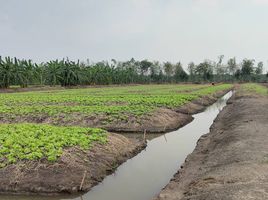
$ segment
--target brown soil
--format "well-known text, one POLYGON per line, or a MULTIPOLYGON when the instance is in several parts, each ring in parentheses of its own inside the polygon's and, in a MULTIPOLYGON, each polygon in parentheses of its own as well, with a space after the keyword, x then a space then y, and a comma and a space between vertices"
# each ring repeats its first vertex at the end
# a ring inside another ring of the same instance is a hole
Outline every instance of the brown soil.
POLYGON ((166 186, 155 200, 161 200, 165 199, 172 200, 247 200, 251 199, 258 200, 264 200, 268 199, 268 134, 268 98, 255 95, 253 98, 238 92, 229 100, 228 104, 218 116, 211 128, 210 133, 201 137, 198 142, 194 152, 187 157, 185 163, 167 186, 166 186))
POLYGON ((107 175, 111 173, 116 169, 118 165, 124 162, 131 157, 132 157, 142 150, 145 146, 145 144, 134 140, 130 140, 118 134, 109 134, 108 139, 108 143, 104 145, 96 144, 88 151, 84 151, 76 147, 65 149, 63 154, 56 163, 50 163, 46 160, 34 161, 22 161, 16 164, 10 165, 4 168, 0 169, 0 193, 36 193, 41 194, 74 193, 81 191, 87 191, 102 180, 107 175), (82 188, 80 191, 80 186, 84 176, 85 175, 84 183, 82 184, 82 188))

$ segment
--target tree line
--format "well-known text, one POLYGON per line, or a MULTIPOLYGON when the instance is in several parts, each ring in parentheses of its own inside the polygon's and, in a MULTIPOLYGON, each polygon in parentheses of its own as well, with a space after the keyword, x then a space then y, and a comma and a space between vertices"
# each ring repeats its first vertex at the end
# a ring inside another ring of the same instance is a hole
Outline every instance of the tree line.
POLYGON ((60 60, 54 60, 43 63, 36 63, 30 60, 7 57, 0 57, 0 88, 7 88, 13 85, 18 85, 23 88, 33 85, 47 85, 54 86, 58 85, 65 86, 88 85, 128 84, 137 83, 167 83, 192 82, 196 83, 211 82, 255 81, 268 81, 268 71, 265 76, 263 73, 263 62, 255 63, 254 59, 244 59, 241 63, 237 63, 236 58, 230 58, 224 65, 223 60, 224 56, 219 56, 217 61, 206 60, 198 64, 192 62, 188 64, 186 73, 180 62, 174 64, 170 62, 161 63, 157 61, 152 61, 146 60, 138 61, 133 58, 127 61, 122 62, 112 59, 111 62, 104 61, 95 63, 76 61, 69 60, 68 58, 60 60))

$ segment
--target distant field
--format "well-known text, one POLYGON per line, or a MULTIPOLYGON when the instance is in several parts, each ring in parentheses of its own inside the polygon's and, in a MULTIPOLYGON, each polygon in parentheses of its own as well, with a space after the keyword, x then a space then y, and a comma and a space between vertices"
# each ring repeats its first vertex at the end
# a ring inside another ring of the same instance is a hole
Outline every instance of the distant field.
POLYGON ((180 106, 190 101, 198 98, 202 96, 212 94, 218 91, 233 87, 229 84, 224 84, 216 86, 206 85, 173 85, 151 85, 131 86, 115 87, 95 88, 73 89, 33 92, 15 93, 4 93, 0 94, 0 116, 8 120, 23 118, 27 118, 26 122, 36 121, 37 118, 41 120, 45 117, 49 117, 52 121, 58 118, 63 118, 68 121, 78 116, 87 116, 105 115, 107 123, 115 119, 127 120, 128 115, 138 117, 151 112, 160 107, 172 108, 180 106))
POLYGON ((253 93, 261 95, 268 95, 268 88, 259 84, 253 83, 249 83, 241 85, 241 91, 244 92, 249 93, 253 93))

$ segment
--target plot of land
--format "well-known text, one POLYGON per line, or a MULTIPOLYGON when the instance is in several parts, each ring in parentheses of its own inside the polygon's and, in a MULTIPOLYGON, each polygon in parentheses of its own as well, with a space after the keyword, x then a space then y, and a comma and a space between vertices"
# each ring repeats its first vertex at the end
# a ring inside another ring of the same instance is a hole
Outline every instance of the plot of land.
POLYGON ((150 115, 160 108, 175 109, 188 102, 206 95, 211 95, 217 92, 231 88, 232 86, 228 84, 217 85, 219 86, 201 85, 157 85, 137 86, 115 87, 93 88, 35 92, 13 93, 4 93, 0 94, 0 122, 25 122, 50 123, 58 125, 75 125, 104 127, 112 123, 122 122, 126 123, 131 120, 139 123, 142 117, 150 115))

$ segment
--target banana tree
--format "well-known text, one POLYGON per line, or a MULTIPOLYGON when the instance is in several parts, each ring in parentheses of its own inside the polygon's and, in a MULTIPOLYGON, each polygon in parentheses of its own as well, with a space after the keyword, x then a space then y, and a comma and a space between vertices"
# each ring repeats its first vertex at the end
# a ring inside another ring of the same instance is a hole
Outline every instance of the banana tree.
POLYGON ((11 83, 11 81, 13 77, 13 62, 11 58, 6 56, 4 61, 0 55, 0 87, 3 88, 9 88, 11 83))
POLYGON ((79 61, 77 63, 73 61, 69 61, 67 58, 67 60, 63 60, 60 62, 61 66, 60 70, 61 78, 60 82, 62 86, 69 86, 78 85, 80 82, 80 76, 81 76, 80 72, 79 61))
POLYGON ((61 66, 60 62, 57 60, 53 61, 51 61, 46 63, 45 66, 45 77, 46 77, 45 79, 48 84, 52 86, 54 86, 59 83, 59 82, 61 78, 60 68, 61 66))
POLYGON ((35 64, 34 67, 35 65, 34 70, 34 76, 38 84, 43 85, 44 85, 45 75, 45 73, 46 67, 44 63, 40 63, 42 64, 35 64))
POLYGON ((19 85, 22 87, 24 87, 25 83, 24 85, 25 81, 25 77, 22 65, 22 62, 18 59, 15 56, 14 60, 13 71, 14 80, 14 84, 19 85))
POLYGON ((31 60, 23 60, 19 63, 21 63, 22 72, 23 76, 23 81, 21 83, 21 87, 28 87, 29 84, 32 83, 34 76, 34 65, 31 60))

